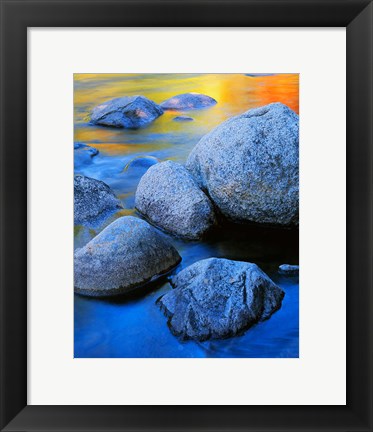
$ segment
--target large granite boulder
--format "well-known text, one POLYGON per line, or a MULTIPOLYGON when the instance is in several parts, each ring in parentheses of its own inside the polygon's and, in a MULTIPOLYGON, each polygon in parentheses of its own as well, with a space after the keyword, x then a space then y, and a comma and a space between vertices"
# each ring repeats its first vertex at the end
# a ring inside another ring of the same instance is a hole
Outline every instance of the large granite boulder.
POLYGON ((174 96, 161 103, 160 106, 165 110, 183 110, 181 111, 206 108, 217 104, 217 101, 209 96, 203 94, 195 93, 187 93, 174 96))
POLYGON ((169 320, 169 326, 173 334, 184 339, 204 340, 230 337, 241 333, 255 323, 268 319, 280 307, 285 293, 277 286, 272 281, 257 265, 246 262, 231 261, 226 259, 211 258, 197 262, 178 273, 172 280, 173 289, 159 299, 158 303, 169 320))
POLYGON ((282 103, 274 103, 263 107, 249 110, 224 122, 203 137, 194 148, 187 159, 186 166, 198 182, 225 216, 234 221, 243 222, 247 221, 284 226, 298 225, 299 201, 299 126, 298 115, 282 103))
POLYGON ((79 174, 74 176, 74 224, 79 225, 90 224, 121 207, 122 205, 108 185, 101 181, 79 174))
POLYGON ((171 270, 180 262, 181 258, 176 250, 163 235, 145 221, 131 216, 126 216, 118 219, 107 227, 84 247, 76 251, 74 257, 74 282, 75 292, 81 294, 89 296, 110 296, 129 292, 155 279, 171 270))
POLYGON ((208 198, 199 188, 197 184, 188 171, 180 164, 171 161, 167 161, 151 166, 141 179, 137 188, 135 199, 135 206, 146 218, 159 227, 177 236, 191 240, 198 239, 203 236, 206 232, 215 222, 214 210, 212 204, 208 198))
POLYGON ((131 129, 136 129, 146 125, 154 120, 164 113, 161 107, 160 107, 152 101, 143 96, 129 96, 110 100, 94 108, 91 117, 91 123, 94 124, 113 127, 131 129))

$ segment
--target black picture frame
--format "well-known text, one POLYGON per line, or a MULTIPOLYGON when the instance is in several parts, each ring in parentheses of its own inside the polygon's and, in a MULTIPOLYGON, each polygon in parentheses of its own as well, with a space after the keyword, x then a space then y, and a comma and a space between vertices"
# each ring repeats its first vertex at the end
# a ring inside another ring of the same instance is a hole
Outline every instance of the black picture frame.
POLYGON ((1 0, 1 250, 1 330, 1 377, 0 426, 2 431, 253 431, 372 431, 372 426, 372 262, 372 34, 372 2, 367 0, 231 0, 210 1, 178 0, 155 1, 95 0, 1 0), (148 27, 287 27, 347 27, 347 318, 347 406, 27 406, 27 40, 27 27, 148 27))

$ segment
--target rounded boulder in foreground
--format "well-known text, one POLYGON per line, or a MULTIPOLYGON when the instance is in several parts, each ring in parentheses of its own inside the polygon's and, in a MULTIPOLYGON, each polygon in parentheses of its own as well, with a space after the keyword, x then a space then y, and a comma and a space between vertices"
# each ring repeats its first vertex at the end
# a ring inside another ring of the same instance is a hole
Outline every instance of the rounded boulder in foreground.
POLYGON ((167 161, 151 166, 141 179, 137 188, 135 200, 135 207, 150 221, 164 230, 182 238, 193 240, 202 237, 205 233, 215 222, 215 217, 212 204, 206 195, 199 188, 197 184, 188 171, 180 164, 171 161, 167 161))
POLYGON ((75 292, 81 294, 89 296, 113 296, 131 291, 155 279, 171 270, 179 263, 181 259, 177 251, 166 239, 163 235, 145 221, 131 216, 126 216, 118 219, 107 227, 84 247, 76 251, 74 257, 74 280, 75 292))
POLYGON ((215 258, 211 258, 197 262, 178 273, 172 280, 173 289, 159 299, 158 303, 169 320, 169 326, 173 334, 184 339, 192 339, 201 341, 209 339, 219 339, 234 336, 241 333, 255 323, 268 319, 273 313, 281 307, 284 292, 255 264, 215 258))
POLYGON ((204 136, 194 148, 187 159, 186 166, 202 187, 225 216, 234 221, 242 222, 246 221, 284 226, 298 225, 299 201, 299 122, 298 115, 282 103, 275 103, 259 108, 250 110, 243 114, 233 117, 220 125, 204 136))
POLYGON ((203 94, 195 93, 185 93, 170 98, 160 104, 161 107, 165 110, 189 110, 205 108, 215 105, 217 101, 211 97, 203 94))
POLYGON ((122 207, 120 202, 107 184, 101 181, 82 175, 78 174, 74 176, 74 224, 77 225, 91 224, 105 215, 110 213, 115 210, 122 207))
POLYGON ((132 129, 137 129, 150 123, 163 114, 162 108, 152 101, 143 96, 130 96, 128 97, 124 97, 112 99, 94 108, 91 117, 91 123, 98 125, 121 128, 132 129))

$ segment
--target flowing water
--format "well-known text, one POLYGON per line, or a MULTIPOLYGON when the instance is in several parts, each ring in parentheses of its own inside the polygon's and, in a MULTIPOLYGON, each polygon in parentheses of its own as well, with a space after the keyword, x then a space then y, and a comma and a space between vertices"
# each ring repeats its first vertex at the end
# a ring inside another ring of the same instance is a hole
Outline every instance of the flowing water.
MULTIPOLYGON (((93 226, 75 226, 74 233, 75 248, 82 247, 106 226, 118 217, 131 214, 139 216, 134 208, 134 195, 139 180, 153 160, 171 160, 184 163, 190 151, 203 135, 229 117, 272 102, 283 102, 298 113, 298 74, 283 74, 264 76, 250 76, 243 74, 76 74, 74 78, 74 140, 99 149, 99 154, 90 160, 76 161, 74 171, 106 182, 121 200, 124 208, 93 226), (114 97, 141 94, 158 103, 174 95, 188 92, 204 93, 216 99, 218 104, 207 109, 184 112, 167 111, 147 127, 137 130, 116 129, 89 125, 89 114, 95 106, 114 97), (172 121, 176 115, 186 115, 193 117, 194 121, 186 122, 172 121)), ((171 288, 166 278, 136 294, 109 299, 96 299, 75 295, 74 314, 74 357, 298 357, 299 347, 299 278, 282 277, 277 271, 278 265, 285 263, 298 264, 298 231, 228 224, 212 233, 202 242, 186 242, 169 237, 183 258, 175 272, 201 259, 212 257, 218 257, 253 262, 259 265, 286 293, 282 306, 269 320, 255 325, 242 335, 224 340, 203 342, 181 341, 172 335, 167 326, 167 320, 154 302, 171 288)))

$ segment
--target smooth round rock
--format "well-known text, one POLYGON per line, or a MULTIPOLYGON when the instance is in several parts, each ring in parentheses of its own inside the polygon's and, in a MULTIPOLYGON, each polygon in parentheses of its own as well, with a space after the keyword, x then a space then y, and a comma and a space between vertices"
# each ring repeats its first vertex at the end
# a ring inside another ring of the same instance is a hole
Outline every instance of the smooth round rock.
POLYGON ((152 166, 158 163, 159 163, 159 161, 156 157, 152 156, 138 156, 133 159, 127 163, 123 170, 123 172, 129 172, 135 170, 145 171, 152 166))
POLYGON ((174 277, 171 282, 174 288, 159 299, 158 303, 168 319, 168 323, 172 333, 184 339, 192 339, 202 341, 209 339, 220 339, 240 334, 254 324, 267 319, 277 310, 281 307, 284 292, 255 264, 215 258, 209 258, 195 263, 183 270, 174 277))
POLYGON ((78 174, 74 176, 74 225, 83 225, 87 223, 92 223, 99 219, 105 215, 110 213, 115 210, 122 207, 121 203, 107 184, 103 182, 83 175, 78 174))
POLYGON ((210 107, 218 103, 217 101, 209 96, 203 94, 195 93, 184 93, 172 97, 161 103, 160 106, 165 110, 189 110, 205 108, 210 107))
POLYGON ((187 170, 180 164, 171 161, 167 161, 155 165, 149 168, 140 181, 136 191, 135 202, 136 208, 149 220, 157 226, 168 232, 180 237, 192 240, 201 238, 215 222, 215 217, 213 207, 209 199, 200 189, 195 181, 187 170))
POLYGON ((216 205, 227 218, 237 222, 252 222, 284 226, 298 225, 299 213, 299 122, 298 115, 282 103, 275 103, 248 111, 224 122, 202 138, 189 155, 185 166, 196 179, 201 188, 205 190, 216 205))
POLYGON ((127 96, 110 100, 94 108, 91 117, 91 124, 121 128, 136 129, 148 124, 163 114, 162 108, 144 96, 127 96))
POLYGON ((84 247, 76 251, 74 257, 74 280, 75 292, 81 294, 89 296, 111 296, 129 292, 154 280, 171 270, 179 263, 181 259, 177 251, 161 233, 145 221, 131 216, 126 216, 118 219, 107 227, 84 247))

